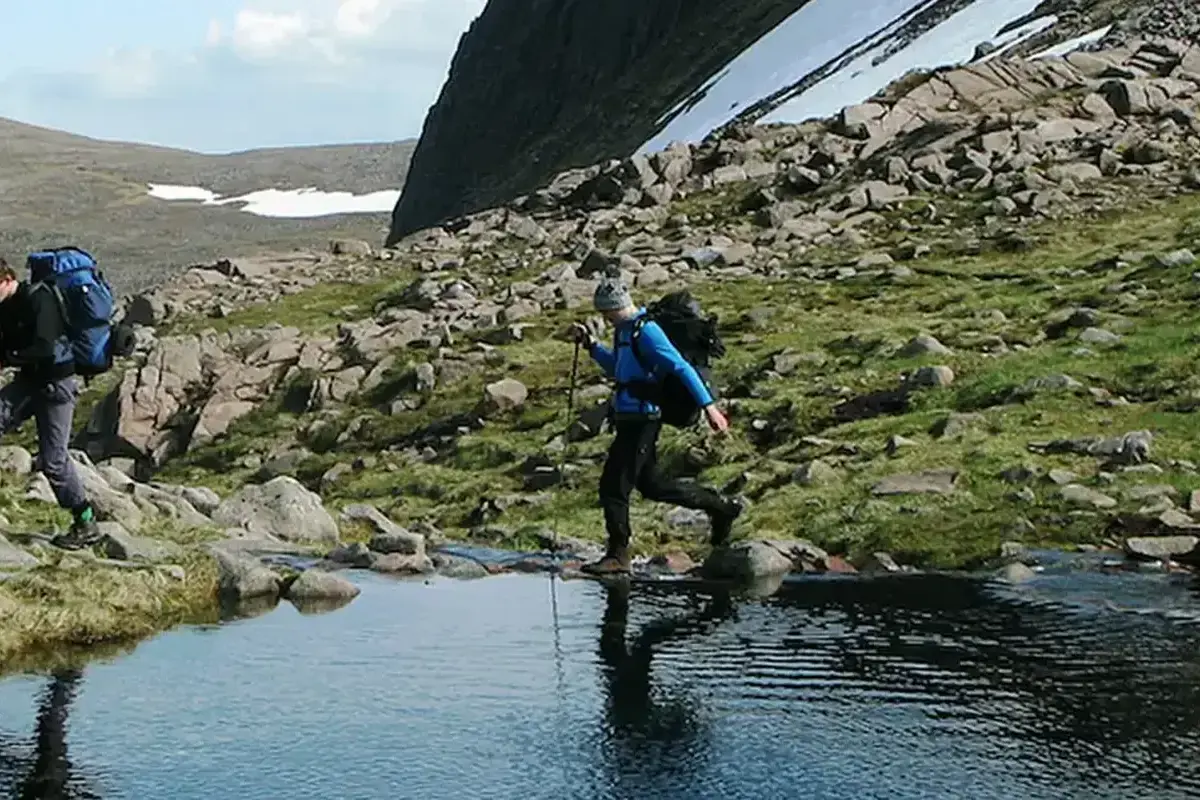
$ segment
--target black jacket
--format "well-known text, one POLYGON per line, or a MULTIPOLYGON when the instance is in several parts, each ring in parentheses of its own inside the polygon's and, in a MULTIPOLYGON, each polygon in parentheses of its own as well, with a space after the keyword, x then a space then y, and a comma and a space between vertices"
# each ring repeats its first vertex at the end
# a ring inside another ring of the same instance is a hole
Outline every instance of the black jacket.
POLYGON ((65 324, 60 307, 51 291, 31 291, 29 283, 22 281, 14 294, 0 305, 0 359, 5 367, 17 367, 24 378, 44 382, 62 379, 74 375, 74 364, 72 360, 56 363, 56 344, 62 341, 65 334, 65 324))

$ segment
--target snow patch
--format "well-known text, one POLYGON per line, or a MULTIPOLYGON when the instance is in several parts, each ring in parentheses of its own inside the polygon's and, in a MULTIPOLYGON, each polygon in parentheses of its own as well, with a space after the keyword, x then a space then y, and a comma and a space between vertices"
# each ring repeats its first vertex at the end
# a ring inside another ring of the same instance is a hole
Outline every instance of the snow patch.
POLYGON ((1014 18, 1030 13, 1039 4, 1039 0, 979 0, 915 39, 909 46, 877 65, 871 65, 878 52, 868 52, 840 72, 788 101, 760 120, 762 124, 774 122, 799 122, 807 119, 831 117, 845 107, 865 100, 912 70, 933 68, 964 63, 973 57, 978 43, 991 38, 995 32, 1014 18))
MULTIPOLYGON (((930 0, 876 0, 870 3, 845 0, 812 0, 714 74, 701 89, 677 105, 663 117, 685 109, 639 149, 642 153, 661 150, 673 141, 698 141, 764 97, 797 82, 861 42, 878 42, 877 46, 760 119, 759 123, 792 122, 831 116, 843 108, 865 100, 913 69, 939 67, 969 62, 979 42, 989 40, 1009 22, 1033 12, 1040 0, 978 0, 912 41, 909 46, 876 65, 872 64, 894 40, 895 33, 910 13, 928 5, 930 0)), ((1055 23, 1049 15, 1033 21, 993 42, 1006 50, 1055 23)))
POLYGON ((985 63, 1001 56, 1041 32, 1053 26, 1058 20, 1057 15, 1048 15, 1029 22, 1024 26, 1008 33, 1001 39, 992 43, 998 48, 981 59, 976 63, 985 63))
POLYGON ((1031 59, 1036 59, 1065 56, 1081 47, 1100 41, 1110 32, 1112 26, 1110 25, 1075 38, 1065 41, 1030 56, 1031 59))
POLYGON ((217 194, 205 189, 194 187, 150 183, 149 188, 149 196, 159 199, 177 201, 186 200, 210 203, 218 198, 217 194))
POLYGON ((390 213, 400 197, 400 190, 384 190, 361 195, 344 192, 325 192, 312 187, 292 190, 264 189, 236 197, 224 198, 204 188, 162 184, 148 184, 148 193, 154 198, 170 201, 195 201, 207 206, 241 205, 240 210, 257 216, 277 218, 311 218, 343 214, 366 213, 390 213))

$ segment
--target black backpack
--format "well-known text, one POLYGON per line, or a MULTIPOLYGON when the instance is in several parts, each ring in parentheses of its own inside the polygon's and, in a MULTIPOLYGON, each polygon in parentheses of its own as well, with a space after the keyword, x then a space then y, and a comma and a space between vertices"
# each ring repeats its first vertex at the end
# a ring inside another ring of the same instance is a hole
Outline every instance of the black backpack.
MULTIPOLYGON (((655 321, 685 360, 694 367, 715 400, 717 395, 710 373, 711 362, 722 357, 726 352, 717 330, 716 316, 703 317, 698 303, 687 290, 669 294, 647 307, 647 312, 637 322, 631 335, 632 351, 646 373, 654 373, 653 367, 639 354, 638 343, 641 331, 646 322, 655 321)), ((696 424, 700 417, 701 410, 684 382, 671 373, 656 381, 641 382, 630 388, 630 394, 641 400, 651 402, 660 408, 662 422, 678 428, 687 428, 696 424)))

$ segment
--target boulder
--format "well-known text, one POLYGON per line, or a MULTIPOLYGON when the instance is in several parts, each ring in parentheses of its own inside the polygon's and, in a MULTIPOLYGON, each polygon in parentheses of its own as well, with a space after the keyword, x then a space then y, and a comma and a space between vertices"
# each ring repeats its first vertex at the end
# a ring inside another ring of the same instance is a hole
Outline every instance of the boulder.
POLYGON ((753 580, 791 572, 829 572, 830 557, 824 551, 805 540, 785 541, 748 540, 736 543, 732 546, 715 549, 702 566, 702 571, 707 577, 715 579, 753 580))
POLYGON ((103 536, 101 546, 106 557, 126 561, 160 562, 181 558, 184 552, 183 548, 176 544, 144 537, 134 536, 124 529, 118 522, 101 522, 98 526, 103 536))
POLYGON ((299 575, 286 590, 286 598, 299 603, 319 601, 329 601, 350 600, 362 593, 359 587, 342 576, 314 568, 306 570, 299 575))
POLYGON ((38 566, 41 562, 36 557, 9 542, 4 536, 0 534, 0 570, 24 569, 38 566))
POLYGON ((27 476, 33 471, 34 457, 24 448, 17 446, 1 446, 0 451, 0 473, 5 473, 17 476, 27 476))
POLYGON ((528 397, 528 389, 519 381, 510 378, 506 378, 488 385, 485 389, 484 406, 487 411, 503 413, 518 410, 523 406, 528 397))
POLYGON ((409 531, 394 523, 375 507, 364 504, 352 504, 342 510, 341 515, 344 519, 363 522, 370 526, 374 533, 369 544, 369 549, 374 552, 384 554, 398 553, 403 555, 424 556, 426 550, 425 537, 409 531))
POLYGON ((295 479, 287 476, 281 476, 259 485, 249 485, 221 503, 213 515, 213 520, 222 526, 243 529, 253 536, 278 539, 288 542, 319 543, 336 543, 339 538, 338 526, 322 504, 320 497, 307 489, 295 479))
POLYGON ((216 559, 218 567, 218 585, 221 596, 229 599, 240 600, 264 597, 278 597, 281 586, 280 576, 256 560, 237 553, 230 552, 217 545, 210 548, 216 559))

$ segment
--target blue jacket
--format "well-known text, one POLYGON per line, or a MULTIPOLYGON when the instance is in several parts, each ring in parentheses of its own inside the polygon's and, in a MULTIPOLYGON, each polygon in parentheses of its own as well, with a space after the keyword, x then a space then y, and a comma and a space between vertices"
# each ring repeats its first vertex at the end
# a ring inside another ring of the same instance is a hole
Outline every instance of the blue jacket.
MULTIPOLYGON (((637 381, 656 380, 665 374, 673 374, 682 380, 701 407, 711 404, 713 399, 708 389, 694 367, 684 359, 657 323, 649 320, 642 325, 638 341, 638 350, 643 360, 652 367, 652 373, 647 373, 629 345, 635 324, 647 311, 643 308, 632 318, 618 324, 615 329, 612 350, 596 342, 589 354, 609 377, 615 379, 618 385, 637 381)), ((655 418, 661 413, 655 404, 635 398, 624 388, 618 387, 613 402, 613 409, 617 416, 655 418)))

